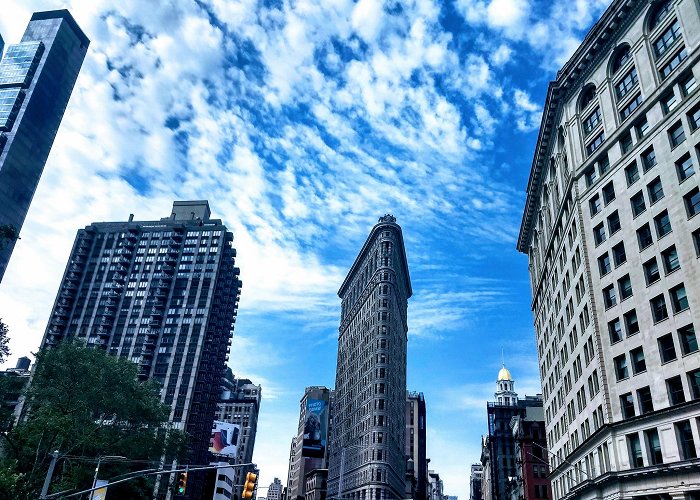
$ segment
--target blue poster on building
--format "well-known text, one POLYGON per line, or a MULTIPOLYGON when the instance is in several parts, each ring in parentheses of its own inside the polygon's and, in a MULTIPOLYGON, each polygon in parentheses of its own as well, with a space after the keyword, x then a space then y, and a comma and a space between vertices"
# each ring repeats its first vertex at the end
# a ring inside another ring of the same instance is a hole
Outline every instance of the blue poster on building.
POLYGON ((323 400, 307 399, 307 405, 303 436, 302 457, 323 458, 325 454, 327 439, 328 409, 327 403, 323 400))

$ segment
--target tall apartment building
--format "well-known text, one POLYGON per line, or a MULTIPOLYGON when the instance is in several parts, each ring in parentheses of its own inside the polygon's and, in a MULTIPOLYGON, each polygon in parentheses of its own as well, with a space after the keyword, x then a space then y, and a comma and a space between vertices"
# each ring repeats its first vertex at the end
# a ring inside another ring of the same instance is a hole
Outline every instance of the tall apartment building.
POLYGON ((281 500, 282 492, 283 487, 282 486, 280 479, 275 477, 268 487, 267 496, 267 500, 281 500))
POLYGON ((394 217, 386 214, 375 225, 353 264, 338 293, 341 299, 341 321, 339 332, 333 426, 329 462, 328 497, 375 500, 403 498, 406 478, 405 433, 407 331, 407 307, 412 291, 402 232, 394 217))
POLYGON ((527 190, 527 198, 517 249, 528 255, 533 297, 532 303, 542 385, 555 498, 587 499, 620 497, 631 498, 697 498, 700 491, 699 437, 700 361, 696 331, 700 317, 700 192, 699 188, 700 96, 697 81, 700 76, 700 6, 695 0, 614 0, 549 87, 527 190))
MULTIPOLYGON (((155 221, 135 221, 94 223, 78 231, 42 343, 42 347, 53 346, 64 339, 78 339, 138 364, 140 378, 154 378, 162 385, 161 400, 171 407, 170 422, 191 435, 191 464, 209 463, 209 442, 220 393, 220 383, 225 371, 236 316, 241 285, 232 245, 233 235, 219 219, 211 219, 208 201, 175 201, 170 217, 155 221)), ((202 483, 199 473, 191 473, 188 482, 188 494, 197 499, 202 483)))
MULTIPOLYGON (((231 431, 233 437, 229 437, 226 444, 230 446, 229 450, 221 450, 225 453, 215 457, 217 461, 232 464, 252 464, 262 393, 262 388, 248 379, 236 379, 229 368, 223 380, 221 397, 217 405, 214 422, 226 424, 223 426, 231 431), (233 453, 227 453, 230 449, 233 453)), ((218 469, 214 489, 215 493, 214 500, 230 498, 240 498, 247 473, 255 471, 256 467, 251 465, 247 467, 226 468, 218 469)), ((269 492, 267 498, 270 498, 269 492)))
MULTIPOLYGON (((10 225, 19 233, 22 226, 51 148, 90 42, 67 10, 33 13, 20 43, 9 45, 0 63, 0 207, 0 225, 10 225)), ((4 248, 0 249, 0 280, 1 282, 15 243, 14 240, 4 242, 4 248)), ((0 38, 0 55, 4 44, 0 38)))
POLYGON ((300 410, 297 436, 293 439, 290 457, 287 487, 288 500, 297 500, 306 497, 306 475, 313 470, 328 469, 328 437, 330 433, 329 425, 331 421, 330 414, 333 391, 323 386, 312 386, 306 388, 303 396, 300 401, 300 410))
POLYGON ((495 397, 496 401, 487 403, 488 435, 483 439, 481 460, 483 467, 482 480, 482 487, 483 497, 488 500, 505 500, 510 498, 509 491, 509 478, 517 477, 517 462, 520 458, 516 451, 516 441, 511 426, 513 419, 524 418, 532 408, 541 408, 543 404, 542 395, 532 396, 527 396, 523 399, 519 399, 514 387, 515 382, 509 370, 504 365, 500 370, 497 377, 495 397))
POLYGON ((424 395, 422 392, 408 391, 406 401, 406 422, 405 455, 413 461, 413 481, 415 488, 414 500, 426 500, 428 483, 427 478, 428 471, 426 429, 426 419, 427 415, 424 395))
POLYGON ((541 405, 526 407, 524 413, 513 417, 510 423, 515 445, 516 466, 515 477, 509 481, 509 498, 516 498, 520 500, 530 500, 551 498, 551 485, 547 477, 549 472, 547 450, 546 434, 543 409, 541 405))

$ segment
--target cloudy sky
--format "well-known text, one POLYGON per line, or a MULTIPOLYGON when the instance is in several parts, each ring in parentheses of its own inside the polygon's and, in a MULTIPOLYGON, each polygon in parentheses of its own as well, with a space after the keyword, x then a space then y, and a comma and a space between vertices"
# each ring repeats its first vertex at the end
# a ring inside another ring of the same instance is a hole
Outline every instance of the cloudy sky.
POLYGON ((448 494, 468 498, 468 466, 479 459, 481 434, 486 430, 485 402, 492 397, 502 352, 521 395, 540 393, 525 258, 514 250, 546 87, 610 0, 446 0, 442 1, 320 0, 3 0, 0 31, 7 44, 18 42, 33 11, 69 8, 92 42, 0 292, 0 316, 11 328, 13 359, 37 350, 77 228, 95 221, 158 219, 169 214, 173 199, 208 199, 214 213, 233 231, 244 284, 231 361, 233 372, 263 385, 264 395, 254 459, 262 469, 262 486, 279 477, 286 482, 289 441, 296 431, 300 398, 306 385, 334 385, 339 304, 336 292, 373 224, 385 213, 393 213, 403 228, 414 292, 409 304, 408 388, 425 392, 428 409, 428 455, 448 494))

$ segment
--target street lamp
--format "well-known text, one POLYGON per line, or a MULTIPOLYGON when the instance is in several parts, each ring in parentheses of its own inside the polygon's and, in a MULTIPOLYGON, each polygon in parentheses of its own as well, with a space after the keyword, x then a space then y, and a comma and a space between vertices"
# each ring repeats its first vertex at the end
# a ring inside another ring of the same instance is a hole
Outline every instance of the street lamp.
POLYGON ((346 449, 352 448, 361 449, 365 447, 358 445, 348 445, 350 446, 345 446, 341 448, 341 461, 339 479, 339 489, 338 491, 340 499, 341 500, 343 499, 343 485, 344 465, 344 461, 345 453, 346 449))
MULTIPOLYGON (((92 485, 93 491, 96 487, 100 465, 103 461, 107 462, 116 461, 127 460, 127 458, 123 456, 99 456, 98 459, 95 471, 94 479, 92 485)), ((91 492, 91 497, 94 497, 94 490, 92 494, 91 492)))

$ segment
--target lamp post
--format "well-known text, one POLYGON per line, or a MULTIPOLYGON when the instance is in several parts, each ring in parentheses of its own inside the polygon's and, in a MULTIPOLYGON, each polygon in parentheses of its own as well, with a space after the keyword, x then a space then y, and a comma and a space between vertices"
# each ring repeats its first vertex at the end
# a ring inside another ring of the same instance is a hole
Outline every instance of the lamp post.
POLYGON ((99 456, 98 459, 97 464, 95 469, 95 473, 92 486, 93 490, 90 496, 94 498, 94 490, 96 486, 100 466, 102 461, 114 461, 127 460, 127 458, 122 456, 99 456))
POLYGON ((344 499, 343 498, 343 482, 345 453, 346 449, 352 448, 361 449, 365 447, 358 445, 348 445, 350 446, 345 446, 341 448, 341 459, 339 479, 339 489, 338 491, 340 500, 344 499))

